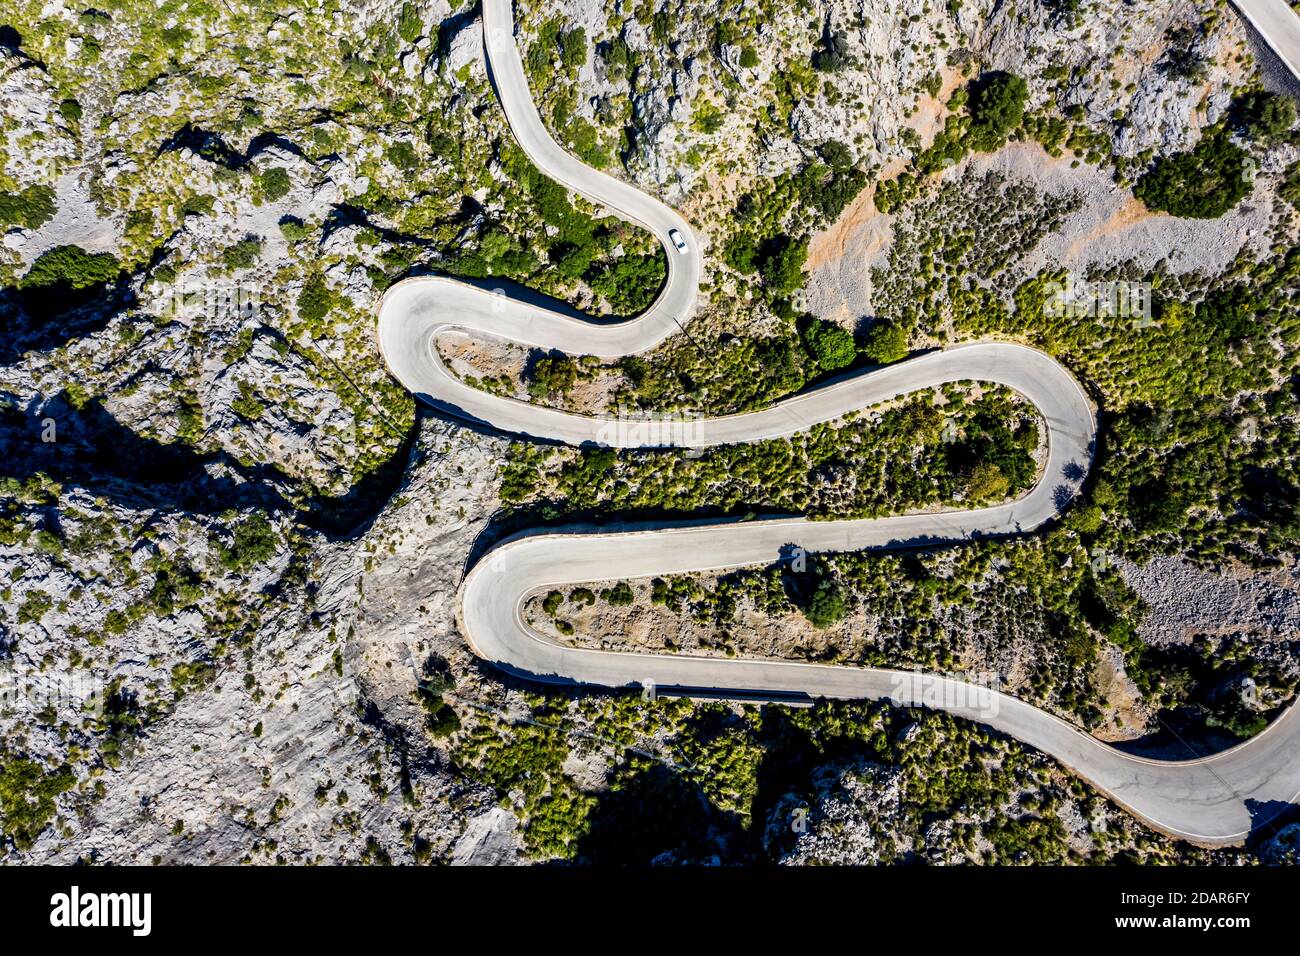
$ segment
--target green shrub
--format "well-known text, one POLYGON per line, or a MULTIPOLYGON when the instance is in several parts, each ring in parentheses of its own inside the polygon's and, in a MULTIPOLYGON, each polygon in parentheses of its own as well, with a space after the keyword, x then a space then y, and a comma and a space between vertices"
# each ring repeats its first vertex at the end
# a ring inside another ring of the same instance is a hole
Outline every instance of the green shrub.
POLYGON ((561 50, 561 60, 566 67, 573 69, 581 67, 586 62, 587 48, 585 30, 580 27, 564 33, 559 38, 561 50))
POLYGON ((22 604, 18 607, 17 620, 18 624, 29 623, 39 623, 53 605, 53 598, 45 592, 40 590, 32 590, 26 595, 22 604))
POLYGON ((1167 52, 1161 64, 1162 71, 1172 78, 1198 83, 1203 81, 1208 71, 1208 61, 1206 56, 1193 48, 1201 33, 1195 26, 1181 26, 1167 31, 1166 36, 1168 43, 1167 52))
POLYGON ((258 400, 255 387, 249 382, 241 379, 238 383, 239 395, 231 403, 231 409, 245 419, 252 421, 259 419, 265 412, 265 406, 258 400))
POLYGON ((632 604, 634 600, 634 593, 627 582, 620 582, 611 588, 603 590, 601 596, 610 604, 614 606, 627 606, 632 604))
POLYGON ((1296 122, 1296 109, 1291 97, 1261 90, 1255 90, 1238 97, 1232 108, 1232 117, 1238 127, 1253 140, 1262 144, 1268 144, 1283 138, 1296 122))
POLYGON ((992 151, 1002 147, 1009 134, 1021 124, 1028 90, 1025 81, 1016 75, 1000 71, 984 74, 971 88, 970 110, 972 119, 969 132, 969 142, 972 148, 983 151, 992 151))
POLYGON ((64 245, 46 251, 33 264, 30 270, 19 280, 19 287, 25 289, 38 289, 62 285, 78 290, 87 288, 116 279, 121 270, 118 261, 111 253, 90 253, 76 245, 64 245))
POLYGON ((570 357, 565 355, 558 355, 540 359, 534 364, 528 388, 531 395, 539 398, 551 395, 563 395, 576 384, 578 371, 577 363, 570 357))
POLYGON ((65 765, 51 770, 34 760, 16 755, 0 747, 0 828, 19 851, 29 849, 54 815, 57 797, 72 788, 76 781, 75 773, 65 765))
POLYGON ((870 329, 863 351, 869 360, 876 364, 884 365, 900 360, 908 355, 908 344, 909 336, 906 328, 887 321, 877 320, 870 329))
POLYGON ((1151 209, 1164 211, 1179 217, 1209 219, 1219 217, 1238 204, 1251 190, 1250 167, 1246 153, 1231 142, 1226 134, 1220 130, 1204 137, 1193 150, 1161 158, 1139 179, 1133 193, 1151 209))
POLYGON ((253 513, 230 529, 233 543, 228 546, 218 539, 214 543, 221 565, 230 571, 241 572, 249 570, 273 556, 279 546, 279 537, 273 525, 263 514, 253 513))
POLYGON ((258 177, 258 182, 262 196, 266 201, 275 202, 287 195, 290 191, 292 185, 288 171, 281 167, 273 166, 262 172, 258 177))
POLYGON ((429 710, 426 717, 425 726, 428 733, 435 738, 445 738, 450 736, 461 727, 461 722, 457 713, 451 706, 444 701, 440 701, 441 706, 429 710))
POLYGON ((261 240, 256 238, 248 238, 234 244, 224 250, 222 254, 223 263, 230 269, 249 269, 256 263, 262 247, 261 240))
POLYGON ((389 161, 399 169, 405 172, 413 172, 419 168, 420 163, 418 154, 412 144, 404 140, 400 140, 387 147, 386 154, 389 161))
POLYGON ((1300 161, 1293 163, 1286 169, 1282 183, 1279 189, 1279 196, 1296 208, 1300 208, 1300 161))
POLYGON ((212 214, 215 204, 215 197, 209 195, 197 194, 187 198, 181 205, 182 216, 199 215, 207 216, 212 214))
POLYGON ((422 21, 419 8, 416 4, 407 2, 402 5, 400 12, 398 24, 398 34, 406 43, 413 43, 420 37, 422 30, 422 21))
POLYGON ((447 702, 441 692, 453 682, 434 679, 422 681, 417 688, 417 697, 426 714, 425 726, 428 733, 434 738, 445 738, 454 733, 462 725, 456 712, 447 702))
POLYGON ((806 324, 802 333, 802 340, 807 351, 823 371, 828 372, 843 368, 852 364, 856 358, 857 350, 852 334, 843 328, 832 323, 814 319, 806 324))
POLYGON ((847 604, 843 589, 832 579, 826 578, 821 580, 810 598, 804 613, 809 622, 819 629, 824 629, 843 619, 847 613, 847 604))
POLYGON ((300 318, 311 323, 324 319, 334 305, 334 296, 323 276, 318 273, 313 273, 307 279, 297 299, 297 310, 300 318))
POLYGON ((312 229, 301 220, 294 217, 286 217, 279 222, 280 230, 284 238, 291 243, 304 239, 312 234, 312 229))
POLYGON ((40 185, 31 186, 16 194, 0 193, 0 224, 21 226, 27 229, 36 229, 52 218, 56 211, 55 193, 49 187, 40 185))

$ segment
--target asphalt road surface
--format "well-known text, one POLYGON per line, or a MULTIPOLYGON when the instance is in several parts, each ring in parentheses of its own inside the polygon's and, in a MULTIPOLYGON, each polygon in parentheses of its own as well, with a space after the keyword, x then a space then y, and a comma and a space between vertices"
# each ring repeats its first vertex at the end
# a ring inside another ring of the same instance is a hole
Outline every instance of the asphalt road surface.
POLYGON ((1300 80, 1300 19, 1285 0, 1233 0, 1235 6, 1292 74, 1300 80))
MULTIPOLYGON (((694 308, 701 268, 699 239, 677 212, 627 184, 583 165, 553 141, 538 116, 515 44, 511 0, 483 0, 487 68, 514 135, 530 159, 548 175, 597 204, 651 231, 663 245, 669 266, 664 288, 651 308, 634 320, 612 323, 574 317, 494 291, 439 277, 410 279, 392 286, 380 303, 377 333, 381 350, 394 376, 423 401, 451 415, 535 440, 616 447, 704 447, 779 437, 900 395, 948 382, 975 380, 1006 385, 1032 401, 1047 423, 1049 449, 1042 480, 1015 502, 984 509, 841 521, 780 520, 565 529, 516 535, 488 552, 467 573, 460 592, 459 622, 475 653, 512 673, 541 682, 617 687, 654 687, 656 692, 764 699, 874 698, 937 708, 989 725, 1050 755, 1159 830, 1205 844, 1235 843, 1294 804, 1300 792, 1300 723, 1293 708, 1252 741, 1205 759, 1163 762, 1129 755, 1026 703, 976 684, 940 675, 774 661, 608 652, 559 646, 524 623, 524 601, 537 592, 580 583, 726 569, 785 560, 798 553, 941 545, 1033 530, 1056 516, 1074 498, 1091 464, 1097 428, 1091 406, 1074 377, 1047 355, 1015 343, 981 342, 929 353, 883 368, 856 372, 759 412, 658 424, 587 417, 488 394, 458 381, 442 363, 433 344, 441 331, 454 329, 548 350, 613 358, 647 350, 680 329, 694 308), (678 230, 689 247, 684 255, 673 247, 668 231, 678 230)), ((1256 26, 1278 37, 1283 51, 1300 52, 1300 26, 1265 0, 1241 0, 1256 26)))

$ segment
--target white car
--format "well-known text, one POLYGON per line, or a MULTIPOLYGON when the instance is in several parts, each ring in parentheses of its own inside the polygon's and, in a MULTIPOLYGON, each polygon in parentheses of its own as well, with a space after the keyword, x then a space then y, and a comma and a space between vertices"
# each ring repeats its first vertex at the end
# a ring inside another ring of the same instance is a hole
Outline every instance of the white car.
POLYGON ((681 254, 687 254, 689 247, 678 229, 671 229, 668 234, 670 239, 677 250, 681 254))

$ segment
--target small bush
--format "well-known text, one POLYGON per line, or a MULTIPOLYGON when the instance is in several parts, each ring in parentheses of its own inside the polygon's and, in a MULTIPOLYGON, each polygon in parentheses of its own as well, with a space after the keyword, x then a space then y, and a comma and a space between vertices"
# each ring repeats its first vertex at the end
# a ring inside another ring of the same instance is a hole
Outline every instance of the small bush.
POLYGON ((585 63, 587 54, 587 46, 585 30, 580 27, 564 33, 559 38, 561 53, 561 59, 564 65, 571 69, 579 68, 585 63))
POLYGON ((311 235, 312 231, 302 220, 292 217, 286 217, 279 222, 280 230, 284 238, 290 242, 295 242, 303 239, 311 235))
POLYGON ((254 513, 230 529, 233 541, 230 547, 219 541, 215 542, 216 551, 223 567, 230 571, 239 572, 246 571, 262 563, 274 555, 279 545, 279 537, 270 521, 261 513, 254 513))
POLYGON ((261 240, 256 238, 248 238, 232 245, 224 250, 222 254, 222 260, 228 268, 241 270, 251 268, 257 261, 262 245, 261 240))
POLYGON ((1150 208, 1186 218, 1210 219, 1219 217, 1235 206, 1251 191, 1248 158, 1245 152, 1231 142, 1225 133, 1219 131, 1203 138, 1193 150, 1161 158, 1140 179, 1134 188, 1134 194, 1150 208))
POLYGON ((181 211, 183 216, 199 215, 204 216, 211 215, 215 205, 215 197, 209 195, 197 194, 187 198, 182 204, 181 211))
POLYGON ((824 629, 843 619, 847 613, 847 605, 843 589, 831 579, 822 579, 811 597, 804 613, 810 623, 819 629, 824 629))
POLYGON ((85 289, 115 279, 121 271, 117 258, 109 253, 90 253, 76 245, 64 245, 48 250, 35 261, 27 274, 20 279, 19 287, 23 289, 39 289, 63 285, 75 290, 85 289))
POLYGON ((529 392, 535 397, 541 398, 551 395, 563 395, 576 384, 578 371, 577 363, 570 356, 558 355, 553 357, 539 359, 534 366, 529 384, 529 392))
POLYGON ((398 26, 398 33, 402 40, 408 43, 413 43, 420 37, 422 30, 422 21, 419 8, 415 3, 403 3, 400 12, 398 26))
POLYGON ((249 382, 241 379, 238 383, 239 396, 231 401, 231 409, 246 420, 254 421, 262 417, 265 412, 265 406, 258 400, 255 387, 249 382))
POLYGON ((306 281, 297 299, 297 310, 301 319, 310 322, 316 322, 324 318, 333 307, 334 297, 323 276, 314 272, 306 281))
POLYGON ((287 195, 291 189, 291 181, 287 170, 281 167, 270 167, 257 176, 262 196, 266 201, 275 202, 287 195))
POLYGON ((1285 172, 1283 181, 1279 189, 1279 196, 1294 207, 1300 208, 1300 161, 1290 165, 1285 172))
POLYGON ((16 194, 0 193, 0 224, 21 226, 26 229, 36 229, 52 218, 56 211, 55 193, 48 186, 31 186, 16 194))
POLYGON ((602 591, 602 597, 610 604, 614 606, 627 606, 632 604, 634 600, 634 593, 627 582, 620 582, 612 588, 602 591))
POLYGON ((76 782, 75 773, 65 765, 51 770, 37 761, 0 748, 0 832, 11 840, 18 850, 28 850, 56 812, 56 798, 73 787, 76 782))

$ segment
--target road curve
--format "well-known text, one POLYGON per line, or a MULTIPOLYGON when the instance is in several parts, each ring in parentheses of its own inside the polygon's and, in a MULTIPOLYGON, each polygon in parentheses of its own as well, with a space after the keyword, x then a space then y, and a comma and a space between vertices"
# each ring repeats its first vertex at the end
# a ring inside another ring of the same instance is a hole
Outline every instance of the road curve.
POLYGON ((549 176, 657 235, 670 263, 665 286, 653 306, 638 318, 618 323, 581 320, 447 278, 414 278, 394 285, 380 301, 377 332, 379 345, 392 374, 421 400, 455 416, 536 440, 618 447, 678 446, 695 448, 778 437, 912 391, 954 381, 975 380, 1007 385, 1035 404, 1048 426, 1048 455, 1041 482, 1023 498, 991 508, 849 521, 782 520, 663 525, 612 532, 588 526, 517 535, 496 546, 469 570, 460 590, 459 624, 476 654, 530 680, 611 687, 654 685, 661 692, 782 699, 789 697, 873 698, 944 709, 1007 733, 1052 756, 1157 829, 1206 845, 1236 842, 1295 803, 1300 791, 1300 722, 1293 707, 1254 740, 1211 757, 1179 763, 1130 756, 1013 697, 944 676, 802 663, 609 652, 561 646, 529 627, 523 616, 524 601, 541 590, 596 581, 717 570, 778 561, 793 546, 824 552, 957 543, 985 536, 1031 531, 1053 518, 1074 497, 1091 463, 1097 427, 1090 404, 1075 379, 1049 356, 1021 345, 986 341, 933 352, 892 366, 852 374, 758 412, 670 424, 647 439, 644 426, 563 412, 480 391, 457 380, 437 355, 436 336, 453 329, 546 349, 611 358, 646 350, 677 330, 694 306, 701 266, 698 238, 676 212, 628 185, 584 166, 550 138, 533 103, 514 38, 511 0, 483 0, 487 67, 513 132, 530 159, 549 176), (668 230, 680 230, 691 250, 681 256, 669 242, 668 230))

